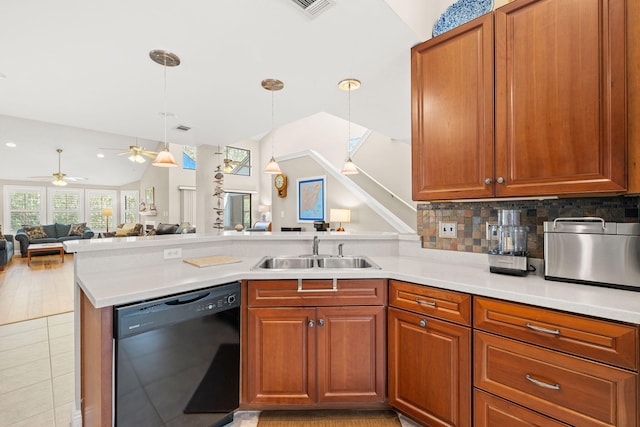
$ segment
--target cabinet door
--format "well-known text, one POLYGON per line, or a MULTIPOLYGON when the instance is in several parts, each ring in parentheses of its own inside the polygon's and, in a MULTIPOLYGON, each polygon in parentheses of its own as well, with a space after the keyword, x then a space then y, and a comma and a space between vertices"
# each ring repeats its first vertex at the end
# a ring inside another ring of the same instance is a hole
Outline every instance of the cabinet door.
POLYGON ((317 309, 318 365, 318 402, 384 402, 386 385, 385 334, 385 306, 351 306, 349 307, 323 307, 317 309))
POLYGON ((496 148, 496 179, 504 178, 504 184, 496 184, 496 196, 543 195, 596 192, 620 192, 626 189, 626 113, 625 54, 625 0, 521 0, 495 10, 496 148))
POLYGON ((493 177, 494 168, 493 113, 494 109, 493 54, 493 14, 488 14, 412 48, 411 52, 412 80, 412 186, 413 200, 427 200, 489 197, 493 196, 493 183, 484 181, 493 177))
POLYGON ((316 362, 315 308, 248 308, 248 389, 249 403, 296 404, 310 404, 316 401, 316 362))
POLYGON ((389 404, 420 422, 431 427, 446 426, 471 426, 471 335, 470 328, 392 308, 388 308, 389 404))

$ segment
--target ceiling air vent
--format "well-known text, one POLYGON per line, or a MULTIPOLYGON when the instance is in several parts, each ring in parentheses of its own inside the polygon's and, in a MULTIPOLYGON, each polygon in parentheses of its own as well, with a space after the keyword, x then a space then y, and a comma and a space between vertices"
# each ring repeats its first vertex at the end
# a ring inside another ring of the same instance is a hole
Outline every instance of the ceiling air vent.
POLYGON ((177 125, 175 129, 179 131, 186 132, 190 130, 192 128, 185 125, 177 125))
POLYGON ((335 3, 335 0, 290 0, 295 4, 300 7, 307 16, 313 19, 326 10, 335 3))

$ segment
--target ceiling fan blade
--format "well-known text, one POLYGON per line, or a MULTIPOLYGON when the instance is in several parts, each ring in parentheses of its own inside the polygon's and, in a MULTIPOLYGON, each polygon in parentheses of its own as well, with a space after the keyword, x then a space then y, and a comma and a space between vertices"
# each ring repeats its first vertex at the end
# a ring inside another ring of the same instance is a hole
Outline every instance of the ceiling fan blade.
POLYGON ((79 177, 72 177, 67 176, 63 177, 64 180, 73 181, 87 180, 89 178, 79 177))
POLYGON ((46 176, 31 176, 27 178, 34 179, 46 179, 55 178, 55 176, 53 175, 50 175, 46 176))

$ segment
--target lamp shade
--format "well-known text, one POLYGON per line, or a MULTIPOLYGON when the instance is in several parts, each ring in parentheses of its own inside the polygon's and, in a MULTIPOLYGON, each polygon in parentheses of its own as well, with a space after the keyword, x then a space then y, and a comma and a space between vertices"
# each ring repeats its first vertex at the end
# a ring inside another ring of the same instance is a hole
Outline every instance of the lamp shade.
POLYGON ((175 160, 171 153, 166 149, 159 152, 156 158, 152 164, 153 166, 164 167, 177 167, 178 165, 175 160))
POLYGON ((102 208, 101 213, 102 216, 112 216, 113 214, 113 209, 111 208, 102 208))
POLYGON ((350 222, 350 209, 330 209, 330 222, 341 222, 339 223, 346 222, 346 223, 350 222))
POLYGON ((350 157, 345 163, 342 168, 341 173, 345 175, 350 175, 357 174, 359 173, 357 168, 355 164, 352 161, 350 157))
POLYGON ((264 173, 271 174, 278 174, 282 173, 280 168, 274 157, 271 157, 271 158, 264 171, 264 173))

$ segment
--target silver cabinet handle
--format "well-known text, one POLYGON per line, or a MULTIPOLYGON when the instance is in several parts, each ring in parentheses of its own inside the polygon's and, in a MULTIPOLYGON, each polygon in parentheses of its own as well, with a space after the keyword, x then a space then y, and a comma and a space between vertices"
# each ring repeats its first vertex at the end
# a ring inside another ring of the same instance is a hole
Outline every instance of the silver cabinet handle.
POLYGON ((318 326, 320 327, 324 326, 325 323, 323 319, 319 319, 318 322, 318 326))
POLYGON ((426 327, 428 323, 426 319, 421 319, 419 323, 419 326, 422 327, 426 327))
POLYGON ((429 307, 434 307, 436 306, 436 302, 431 301, 427 301, 416 298, 415 300, 418 304, 422 305, 431 306, 429 307))
POLYGON ((525 377, 526 379, 534 384, 543 388, 557 390, 561 389, 559 384, 550 384, 536 379, 532 377, 528 374, 526 374, 525 377))
POLYGON ((498 177, 497 179, 497 183, 502 184, 506 181, 505 180, 503 177, 498 177))
POLYGON ((529 323, 526 323, 526 327, 534 331, 539 332, 556 335, 560 335, 560 330, 556 329, 550 329, 537 326, 533 325, 529 323))
POLYGON ((309 328, 313 328, 315 325, 315 324, 314 320, 309 320, 308 325, 309 328))
POLYGON ((492 183, 493 182, 491 178, 486 178, 484 181, 484 183, 488 185, 492 183))
POLYGON ((303 280, 299 278, 298 281, 298 285, 297 292, 301 293, 318 292, 336 292, 338 291, 337 284, 337 278, 333 278, 332 284, 332 288, 328 289, 303 289, 303 280))

